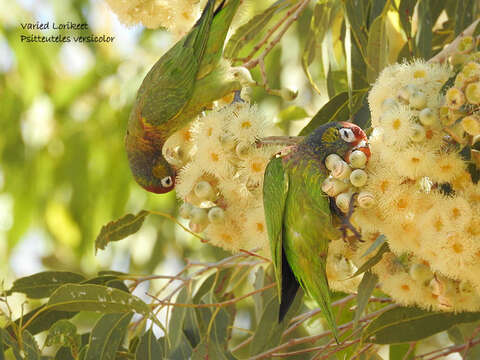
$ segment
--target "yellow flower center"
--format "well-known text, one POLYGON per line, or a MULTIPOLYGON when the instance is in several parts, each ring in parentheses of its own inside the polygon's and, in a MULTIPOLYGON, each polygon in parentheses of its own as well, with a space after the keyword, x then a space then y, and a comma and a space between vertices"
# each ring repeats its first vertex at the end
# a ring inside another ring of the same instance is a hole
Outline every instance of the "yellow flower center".
POLYGON ((426 72, 423 70, 418 70, 414 72, 413 77, 416 78, 424 78, 426 76, 426 72))
POLYGON ((245 121, 241 123, 241 127, 244 129, 247 129, 251 127, 252 125, 250 121, 245 121))
POLYGON ((216 153, 211 153, 210 156, 212 161, 217 162, 219 161, 219 155, 216 153))
POLYGON ((399 130, 401 126, 401 122, 400 119, 395 119, 392 124, 393 129, 395 130, 399 130))

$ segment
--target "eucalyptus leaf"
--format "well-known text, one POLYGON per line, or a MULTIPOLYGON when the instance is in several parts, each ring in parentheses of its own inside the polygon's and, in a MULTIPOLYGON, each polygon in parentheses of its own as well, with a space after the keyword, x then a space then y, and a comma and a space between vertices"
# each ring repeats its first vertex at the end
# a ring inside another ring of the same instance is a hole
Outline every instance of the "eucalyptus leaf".
POLYGON ((122 343, 126 333, 128 325, 133 315, 133 311, 129 313, 112 313, 103 315, 96 323, 92 331, 88 348, 85 357, 86 360, 112 360, 116 359, 116 352, 121 343, 122 343))
POLYGON ((140 339, 140 341, 136 348, 135 355, 135 359, 140 360, 155 360, 160 359, 164 357, 164 347, 162 339, 157 339, 153 333, 152 329, 147 330, 140 339))
POLYGON ((354 321, 354 326, 356 327, 367 305, 371 295, 374 289, 378 282, 378 276, 370 271, 364 273, 362 280, 358 286, 357 305, 355 312, 354 321))
POLYGON ((303 290, 298 290, 294 300, 290 308, 284 318, 279 324, 278 320, 279 304, 278 297, 274 296, 264 308, 263 313, 252 340, 250 344, 250 356, 256 355, 270 348, 272 348, 280 344, 282 334, 289 324, 290 320, 295 316, 302 306, 303 294, 303 290))
POLYGON ((22 343, 24 356, 24 360, 41 360, 41 354, 40 349, 34 337, 27 330, 23 330, 25 331, 22 331, 22 343))
POLYGON ((397 307, 386 311, 373 320, 363 331, 362 337, 364 341, 379 344, 394 344, 421 340, 437 333, 448 329, 454 325, 463 323, 467 323, 480 320, 480 313, 466 312, 457 314, 448 312, 433 312, 414 307, 397 307))
MULTIPOLYGON (((184 324, 187 308, 180 306, 174 306, 171 315, 169 322, 169 329, 168 333, 169 343, 172 348, 175 348, 179 345, 182 338, 184 324)), ((189 296, 187 288, 183 287, 176 299, 176 303, 184 304, 189 302, 189 296)))
POLYGON ((105 249, 106 245, 111 242, 121 240, 128 236, 133 234, 137 232, 141 227, 147 215, 149 215, 149 211, 143 210, 135 215, 131 214, 128 214, 115 221, 112 221, 102 227, 100 233, 97 237, 95 241, 95 250, 101 249, 105 249))
POLYGON ((142 315, 147 316, 151 315, 149 306, 139 298, 123 291, 99 285, 88 284, 82 285, 68 284, 62 286, 53 293, 46 305, 47 308, 52 308, 56 310, 85 311, 99 311, 105 313, 120 313, 133 311, 142 315))
POLYGON ((369 82, 373 83, 376 79, 381 71, 388 65, 389 45, 386 29, 386 22, 387 20, 386 15, 379 15, 370 26, 367 47, 367 57, 368 61, 367 70, 367 78, 369 82))
POLYGON ((279 11, 289 7, 292 5, 292 1, 282 0, 278 0, 273 4, 261 13, 253 17, 246 23, 239 27, 231 37, 225 46, 224 57, 229 59, 237 57, 239 52, 252 40, 264 29, 275 14, 279 11))
POLYGON ((64 284, 73 283, 80 283, 86 279, 83 275, 77 273, 62 271, 47 271, 20 278, 14 281, 11 289, 6 293, 8 295, 14 292, 24 293, 28 297, 32 299, 36 299, 48 297, 59 287, 64 284))
POLYGON ((300 131, 299 136, 306 136, 319 126, 329 122, 338 121, 347 121, 362 105, 363 100, 368 90, 359 90, 353 91, 352 100, 352 108, 350 113, 349 104, 348 92, 344 92, 337 95, 324 105, 303 129, 300 131))
POLYGON ((77 333, 77 329, 75 325, 69 321, 65 319, 58 321, 50 327, 45 342, 46 346, 60 345, 65 346, 72 348, 74 353, 77 353, 81 345, 81 337, 77 333))
POLYGON ((388 242, 387 244, 386 242, 382 244, 380 248, 374 256, 373 256, 362 265, 360 266, 352 277, 354 277, 367 271, 370 269, 379 262, 382 258, 383 254, 389 251, 388 242))
POLYGON ((410 350, 411 348, 411 344, 394 344, 389 346, 389 360, 413 360, 415 355, 415 349, 410 350))
POLYGON ((416 51, 415 53, 417 57, 421 57, 428 60, 431 56, 432 48, 432 38, 433 34, 432 29, 433 26, 431 17, 430 0, 419 0, 417 4, 417 10, 418 26, 415 38, 416 51))

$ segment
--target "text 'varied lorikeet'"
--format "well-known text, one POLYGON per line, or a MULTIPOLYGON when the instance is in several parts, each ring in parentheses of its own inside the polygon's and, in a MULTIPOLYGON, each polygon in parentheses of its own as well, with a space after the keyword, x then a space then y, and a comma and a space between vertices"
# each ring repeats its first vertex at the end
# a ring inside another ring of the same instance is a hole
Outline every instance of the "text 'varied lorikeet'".
POLYGON ((294 298, 300 285, 319 305, 328 323, 337 339, 337 330, 331 304, 330 294, 326 271, 327 254, 329 241, 340 238, 342 234, 330 206, 330 199, 322 190, 322 184, 329 174, 323 160, 330 154, 335 153, 347 160, 350 153, 357 148, 369 155, 368 149, 365 145, 367 138, 362 129, 353 124, 345 122, 332 122, 319 127, 291 150, 288 154, 274 158, 270 161, 265 170, 263 192, 265 217, 280 300, 279 322, 283 319, 294 298))
POLYGON ((162 155, 162 148, 168 137, 186 125, 206 108, 210 107, 213 102, 225 96, 241 89, 241 85, 228 63, 221 59, 225 39, 232 20, 241 0, 223 1, 214 12, 215 0, 209 0, 200 18, 190 31, 161 57, 146 75, 140 87, 131 113, 129 118, 125 142, 129 164, 135 179, 146 190, 156 193, 167 193, 175 187, 175 171, 162 155))

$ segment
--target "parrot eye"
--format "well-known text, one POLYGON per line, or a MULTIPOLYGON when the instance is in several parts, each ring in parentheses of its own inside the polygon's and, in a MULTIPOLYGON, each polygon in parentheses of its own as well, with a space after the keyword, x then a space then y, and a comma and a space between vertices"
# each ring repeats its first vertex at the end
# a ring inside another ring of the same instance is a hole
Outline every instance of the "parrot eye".
POLYGON ((354 133, 351 129, 347 128, 341 128, 340 131, 341 138, 346 142, 350 143, 355 141, 356 139, 356 137, 354 133))
POLYGON ((161 179, 161 183, 162 187, 170 187, 172 184, 173 183, 172 178, 171 176, 166 176, 168 177, 165 177, 161 179))

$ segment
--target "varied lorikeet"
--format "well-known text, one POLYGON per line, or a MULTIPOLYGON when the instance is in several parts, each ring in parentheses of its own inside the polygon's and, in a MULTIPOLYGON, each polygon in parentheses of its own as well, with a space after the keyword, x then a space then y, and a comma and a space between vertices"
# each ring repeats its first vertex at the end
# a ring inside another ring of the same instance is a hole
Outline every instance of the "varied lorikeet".
POLYGON ((271 159, 265 170, 263 192, 265 217, 280 300, 279 322, 285 316, 300 286, 319 304, 328 323, 337 339, 337 329, 331 305, 330 291, 326 274, 326 263, 329 240, 339 239, 343 235, 339 229, 340 221, 332 212, 329 198, 321 189, 323 181, 328 177, 329 173, 323 161, 330 154, 335 153, 348 160, 349 153, 358 148, 369 156, 366 134, 358 126, 345 122, 332 122, 321 126, 316 129, 300 143, 294 146, 288 154, 271 159))
POLYGON ((167 193, 175 187, 175 171, 162 155, 162 148, 168 137, 189 123, 201 112, 215 101, 242 88, 234 72, 225 61, 221 59, 225 39, 232 20, 241 0, 229 0, 226 4, 224 0, 214 12, 215 0, 209 0, 200 18, 190 31, 161 57, 146 75, 138 91, 134 105, 129 118, 125 142, 129 164, 135 179, 146 190, 156 193, 167 193))

